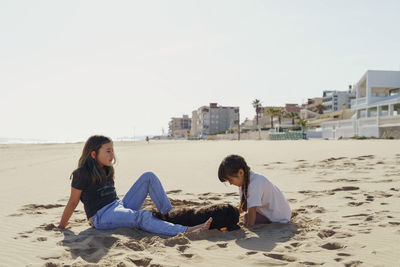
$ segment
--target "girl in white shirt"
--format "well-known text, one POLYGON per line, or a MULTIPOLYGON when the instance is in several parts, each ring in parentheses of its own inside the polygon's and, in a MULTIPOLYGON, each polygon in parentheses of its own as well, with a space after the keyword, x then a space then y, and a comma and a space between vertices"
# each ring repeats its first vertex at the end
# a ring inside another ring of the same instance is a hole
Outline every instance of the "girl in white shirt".
POLYGON ((225 182, 228 181, 229 183, 239 187, 240 201, 239 212, 247 212, 244 217, 245 222, 248 227, 255 224, 276 222, 285 223, 289 222, 291 217, 291 210, 288 202, 280 190, 265 177, 259 174, 252 172, 242 156, 236 155, 229 155, 220 164, 218 172, 218 176, 221 182, 225 182))

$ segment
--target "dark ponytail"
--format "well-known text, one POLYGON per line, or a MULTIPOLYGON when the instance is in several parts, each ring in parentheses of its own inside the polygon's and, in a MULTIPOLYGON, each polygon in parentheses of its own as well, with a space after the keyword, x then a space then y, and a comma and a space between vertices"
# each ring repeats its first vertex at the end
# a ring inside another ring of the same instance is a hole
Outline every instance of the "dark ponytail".
POLYGON ((221 163, 218 172, 218 176, 221 182, 225 182, 228 180, 227 176, 236 176, 240 169, 243 169, 244 173, 244 182, 242 186, 242 192, 240 204, 240 208, 245 211, 247 210, 247 196, 249 183, 250 173, 250 168, 247 164, 243 157, 236 155, 228 155, 221 163))

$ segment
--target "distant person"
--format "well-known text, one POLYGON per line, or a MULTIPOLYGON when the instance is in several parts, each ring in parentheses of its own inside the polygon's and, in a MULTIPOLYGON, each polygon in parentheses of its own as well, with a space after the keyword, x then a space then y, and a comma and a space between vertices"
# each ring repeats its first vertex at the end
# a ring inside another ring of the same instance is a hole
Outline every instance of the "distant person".
POLYGON ((286 223, 290 221, 291 217, 291 209, 287 200, 281 191, 265 177, 259 174, 252 172, 245 161, 244 158, 238 155, 229 155, 220 164, 218 172, 218 176, 221 182, 229 182, 229 183, 239 187, 240 203, 239 210, 241 213, 246 212, 244 216, 244 221, 247 226, 250 226, 256 224, 262 224, 274 222, 286 223))
POLYGON ((146 136, 146 139, 145 139, 148 144, 149 142, 149 138, 150 137, 146 136))
POLYGON ((86 215, 90 225, 101 230, 125 227, 130 228, 138 228, 149 232, 168 235, 172 236, 181 233, 190 232, 197 229, 203 229, 208 230, 211 224, 212 218, 201 224, 191 227, 166 222, 153 217, 151 212, 147 210, 140 210, 148 193, 159 211, 164 214, 173 209, 171 204, 157 176, 150 172, 143 173, 129 190, 122 200, 118 198, 114 185, 114 172, 113 163, 115 163, 113 144, 112 140, 106 136, 96 135, 90 137, 86 142, 76 170, 72 174, 71 193, 68 203, 65 208, 60 222, 58 227, 62 229, 66 227, 69 220, 80 200, 83 202, 86 215))

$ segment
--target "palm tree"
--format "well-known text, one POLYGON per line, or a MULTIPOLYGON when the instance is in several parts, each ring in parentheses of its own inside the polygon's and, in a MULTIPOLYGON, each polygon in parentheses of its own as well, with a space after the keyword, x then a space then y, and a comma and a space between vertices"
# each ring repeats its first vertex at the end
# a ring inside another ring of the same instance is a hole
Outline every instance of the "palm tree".
POLYGON ((308 120, 300 118, 297 122, 297 125, 301 126, 301 129, 303 133, 306 128, 308 123, 308 120))
POLYGON ((280 108, 276 108, 275 110, 275 114, 278 118, 279 125, 281 125, 281 119, 283 115, 284 117, 284 111, 280 108))
POLYGON ((322 105, 323 104, 320 104, 316 105, 313 109, 313 111, 318 113, 319 114, 323 114, 324 112, 325 109, 326 111, 326 106, 322 105))
POLYGON ((262 105, 260 100, 256 99, 252 102, 253 107, 255 108, 256 114, 256 123, 258 127, 258 124, 259 114, 262 106, 260 105, 262 105))
POLYGON ((273 122, 273 118, 276 116, 277 116, 281 113, 280 109, 278 109, 274 107, 269 107, 266 112, 270 117, 271 124, 271 128, 274 128, 273 122))
POLYGON ((296 124, 295 123, 295 119, 298 119, 299 118, 299 114, 295 112, 289 112, 284 115, 288 118, 291 118, 292 120, 292 125, 296 124))

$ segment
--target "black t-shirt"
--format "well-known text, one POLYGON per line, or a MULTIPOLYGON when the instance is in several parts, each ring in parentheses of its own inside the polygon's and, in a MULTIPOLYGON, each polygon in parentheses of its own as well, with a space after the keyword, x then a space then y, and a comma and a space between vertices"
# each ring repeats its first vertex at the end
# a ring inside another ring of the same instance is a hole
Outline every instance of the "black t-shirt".
POLYGON ((115 189, 114 184, 114 178, 108 178, 102 183, 93 183, 90 175, 88 171, 82 168, 79 168, 73 172, 73 177, 71 185, 72 187, 83 191, 82 192, 80 199, 83 202, 86 215, 88 219, 97 213, 98 210, 117 199, 118 199, 115 189))

